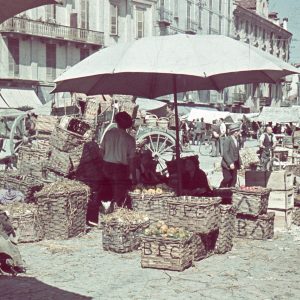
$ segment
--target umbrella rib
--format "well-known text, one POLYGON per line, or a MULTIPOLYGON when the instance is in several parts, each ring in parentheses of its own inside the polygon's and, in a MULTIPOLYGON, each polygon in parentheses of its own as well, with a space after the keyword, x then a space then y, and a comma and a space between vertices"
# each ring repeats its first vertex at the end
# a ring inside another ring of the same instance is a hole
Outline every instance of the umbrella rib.
POLYGON ((262 71, 262 73, 272 81, 272 83, 276 83, 276 80, 275 80, 266 73, 266 71, 262 71))

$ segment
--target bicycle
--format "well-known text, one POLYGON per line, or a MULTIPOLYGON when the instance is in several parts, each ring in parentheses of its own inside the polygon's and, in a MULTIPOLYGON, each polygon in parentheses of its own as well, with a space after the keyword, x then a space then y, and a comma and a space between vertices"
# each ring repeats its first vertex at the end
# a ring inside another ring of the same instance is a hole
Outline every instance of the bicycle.
POLYGON ((281 168, 281 164, 280 160, 276 157, 274 157, 274 149, 269 149, 270 153, 270 155, 264 159, 267 161, 262 162, 262 158, 261 157, 262 153, 260 153, 260 163, 258 166, 258 170, 267 171, 271 171, 280 170, 281 168), (264 169, 263 165, 267 166, 264 169))

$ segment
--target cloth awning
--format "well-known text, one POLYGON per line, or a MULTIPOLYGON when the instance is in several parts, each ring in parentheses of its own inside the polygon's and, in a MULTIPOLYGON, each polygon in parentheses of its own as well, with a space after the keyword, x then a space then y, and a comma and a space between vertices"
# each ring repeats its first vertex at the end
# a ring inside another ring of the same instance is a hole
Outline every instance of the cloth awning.
POLYGON ((41 105, 41 102, 37 95, 33 89, 2 88, 0 91, 0 107, 7 108, 5 107, 13 108, 17 108, 26 107, 35 108, 41 105))
POLYGON ((199 119, 200 120, 203 116, 205 124, 206 123, 208 123, 212 124, 213 121, 222 118, 226 119, 225 118, 230 115, 230 113, 216 110, 210 110, 206 108, 201 109, 197 108, 193 108, 189 114, 188 116, 188 120, 190 121, 199 119))
POLYGON ((290 107, 263 107, 263 109, 259 116, 254 119, 257 121, 267 123, 267 122, 280 123, 286 123, 291 122, 298 123, 299 121, 300 115, 296 108, 290 107))

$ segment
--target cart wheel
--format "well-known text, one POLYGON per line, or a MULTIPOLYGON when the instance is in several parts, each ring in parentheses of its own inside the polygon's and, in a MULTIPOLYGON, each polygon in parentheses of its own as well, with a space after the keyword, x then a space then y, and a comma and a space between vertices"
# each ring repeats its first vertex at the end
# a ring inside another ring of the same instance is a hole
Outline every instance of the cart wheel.
POLYGON ((199 150, 200 154, 204 156, 208 156, 212 154, 213 146, 211 142, 209 141, 203 141, 200 145, 199 150))
POLYGON ((25 114, 18 116, 14 121, 14 122, 11 128, 10 135, 10 147, 11 155, 16 154, 18 151, 20 146, 24 145, 24 144, 28 143, 28 138, 25 134, 25 120, 26 114, 25 114))
POLYGON ((175 139, 170 134, 163 132, 157 131, 153 131, 140 135, 142 136, 138 136, 138 142, 140 143, 145 140, 146 140, 145 146, 144 147, 152 152, 152 157, 156 159, 158 162, 157 168, 157 172, 161 172, 167 168, 166 161, 168 161, 172 160, 172 158, 175 152, 175 139))

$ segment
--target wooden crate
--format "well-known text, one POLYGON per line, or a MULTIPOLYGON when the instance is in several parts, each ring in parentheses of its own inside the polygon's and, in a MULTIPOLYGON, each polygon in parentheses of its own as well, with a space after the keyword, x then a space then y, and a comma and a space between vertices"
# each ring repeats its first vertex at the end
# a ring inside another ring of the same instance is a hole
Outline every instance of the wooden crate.
POLYGON ((270 192, 268 208, 271 209, 284 209, 284 210, 293 208, 294 206, 294 190, 292 187, 292 189, 285 191, 272 191, 270 192))
POLYGON ((144 268, 151 268, 168 270, 175 271, 182 271, 188 268, 192 265, 194 254, 194 248, 193 237, 191 234, 191 237, 186 239, 179 239, 158 237, 154 237, 142 236, 141 243, 141 266, 144 268))
POLYGON ((240 238, 255 239, 262 240, 269 239, 273 238, 274 234, 274 224, 275 212, 268 212, 267 214, 261 215, 257 217, 251 217, 238 214, 236 220, 235 224, 236 232, 236 236, 240 238))
POLYGON ((237 212, 238 213, 252 216, 256 216, 267 213, 269 195, 270 191, 269 189, 261 188, 261 191, 250 191, 242 190, 238 188, 237 188, 233 190, 232 203, 232 205, 236 208, 237 212))
POLYGON ((267 211, 275 214, 274 225, 275 228, 282 229, 290 229, 293 221, 293 209, 281 210, 276 209, 271 209, 267 211))
POLYGON ((210 197, 200 197, 183 196, 179 197, 173 197, 172 199, 168 199, 167 202, 168 224, 175 227, 183 227, 187 230, 194 232, 203 233, 208 233, 214 230, 218 229, 219 225, 220 217, 220 211, 219 204, 221 203, 221 199, 217 197, 214 198, 210 197))
POLYGON ((245 185, 248 186, 260 186, 276 190, 287 190, 293 187, 293 182, 294 178, 292 173, 284 170, 279 170, 281 171, 275 171, 271 172, 267 171, 246 171, 245 174, 245 185))
POLYGON ((294 176, 296 176, 300 177, 300 163, 296 163, 292 164, 289 164, 284 167, 284 168, 287 172, 291 172, 294 176))

